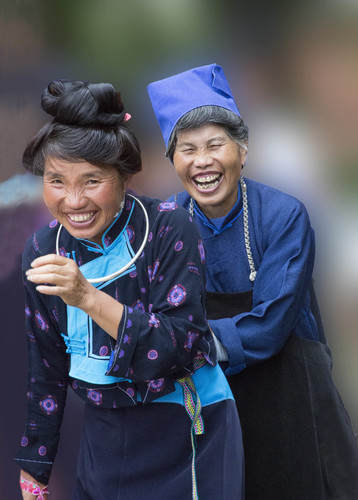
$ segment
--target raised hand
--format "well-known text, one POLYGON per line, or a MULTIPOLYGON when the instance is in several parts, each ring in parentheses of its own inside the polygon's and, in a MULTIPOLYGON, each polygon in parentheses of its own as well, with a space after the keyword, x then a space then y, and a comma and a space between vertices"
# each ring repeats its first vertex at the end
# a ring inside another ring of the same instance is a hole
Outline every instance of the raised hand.
POLYGON ((27 279, 33 283, 37 284, 36 288, 38 292, 48 295, 55 295, 61 297, 67 305, 80 308, 87 314, 105 331, 116 340, 117 336, 117 329, 123 313, 123 305, 107 294, 97 289, 87 281, 74 261, 65 257, 60 256, 53 254, 49 254, 35 259, 31 264, 31 268, 26 273, 27 279))
POLYGON ((61 297, 66 304, 72 306, 84 309, 89 298, 96 289, 87 281, 74 261, 65 257, 54 254, 49 254, 35 259, 31 264, 31 269, 26 271, 27 280, 37 284, 36 291, 48 295, 55 295, 61 297))

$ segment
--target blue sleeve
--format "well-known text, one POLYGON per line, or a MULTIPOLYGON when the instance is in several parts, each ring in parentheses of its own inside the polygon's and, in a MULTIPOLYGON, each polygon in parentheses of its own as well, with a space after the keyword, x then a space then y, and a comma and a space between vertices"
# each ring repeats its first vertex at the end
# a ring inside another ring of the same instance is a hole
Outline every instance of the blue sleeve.
POLYGON ((235 317, 209 321, 211 328, 226 348, 229 354, 229 367, 226 373, 230 375, 236 373, 249 366, 269 358, 279 352, 292 332, 295 326, 311 281, 314 259, 314 237, 306 211, 302 204, 298 202, 290 213, 271 218, 270 223, 265 224, 265 234, 262 238, 263 246, 263 253, 261 262, 258 268, 253 290, 253 309, 249 312, 240 314, 235 317))
POLYGON ((179 373, 190 367, 201 341, 205 335, 210 335, 205 315, 205 260, 203 243, 195 224, 184 209, 180 207, 176 210, 160 215, 153 231, 153 243, 145 258, 149 276, 148 311, 145 307, 137 309, 126 306, 118 331, 118 338, 114 353, 111 358, 108 374, 128 378, 136 382, 143 382, 164 376, 179 373))

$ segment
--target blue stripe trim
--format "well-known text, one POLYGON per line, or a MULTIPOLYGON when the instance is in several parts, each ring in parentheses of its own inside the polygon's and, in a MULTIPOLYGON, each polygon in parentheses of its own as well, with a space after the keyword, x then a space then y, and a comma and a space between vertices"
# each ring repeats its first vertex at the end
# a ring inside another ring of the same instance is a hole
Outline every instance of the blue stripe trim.
POLYGON ((26 462, 30 462, 46 464, 53 464, 53 462, 44 461, 34 460, 24 459, 18 458, 14 458, 14 460, 19 461, 26 462))

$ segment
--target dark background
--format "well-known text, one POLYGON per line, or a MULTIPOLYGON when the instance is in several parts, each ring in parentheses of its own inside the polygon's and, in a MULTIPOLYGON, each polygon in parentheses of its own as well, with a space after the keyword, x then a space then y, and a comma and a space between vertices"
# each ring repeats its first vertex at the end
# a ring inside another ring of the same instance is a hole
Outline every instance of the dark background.
MULTIPOLYGON (((56 3, 45 0, 0 0, 0 286, 2 358, 0 373, 2 384, 0 423, 0 500, 21 498, 17 488, 18 469, 13 460, 24 427, 26 380, 26 352, 23 325, 23 295, 20 272, 20 256, 25 240, 47 217, 39 199, 35 182, 21 170, 21 156, 26 143, 48 118, 40 109, 40 94, 49 81, 58 78, 80 79, 94 82, 109 81, 120 91, 143 151, 143 172, 133 180, 132 188, 141 193, 164 198, 181 188, 170 162, 164 158, 164 144, 146 92, 146 84, 192 67, 216 62, 223 67, 241 112, 250 129, 249 159, 245 174, 283 189, 302 199, 308 207, 317 236, 316 286, 335 363, 334 377, 357 430, 358 424, 357 378, 358 266, 357 258, 358 238, 357 210, 358 200, 358 104, 356 93, 358 86, 358 6, 353 0, 280 1, 172 0, 62 0, 56 3)), ((82 417, 82 406, 70 391, 61 444, 51 480, 52 500, 66 500, 70 498, 82 417)))

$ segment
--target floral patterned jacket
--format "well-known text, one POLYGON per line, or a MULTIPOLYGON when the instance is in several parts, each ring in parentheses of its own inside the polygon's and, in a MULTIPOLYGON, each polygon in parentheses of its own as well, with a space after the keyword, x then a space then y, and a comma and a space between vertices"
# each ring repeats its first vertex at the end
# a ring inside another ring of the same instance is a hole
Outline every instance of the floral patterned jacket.
MULTIPOLYGON (((59 297, 44 295, 37 292, 35 286, 24 278, 26 294, 26 329, 29 361, 28 382, 28 412, 25 432, 16 458, 22 468, 43 482, 49 477, 58 443, 68 384, 87 404, 108 408, 148 403, 174 391, 174 380, 194 371, 194 362, 198 357, 214 364, 215 351, 205 316, 205 255, 203 243, 196 227, 187 211, 173 203, 141 197, 149 218, 149 234, 147 244, 138 260, 125 274, 109 282, 96 285, 124 305, 124 312, 119 325, 117 342, 87 316, 83 322, 59 297), (102 367, 98 384, 92 377, 76 377, 75 357, 80 355, 102 367), (80 329, 85 340, 80 343, 75 337, 80 329)), ((144 238, 145 224, 143 212, 138 203, 127 195, 124 209, 103 236, 103 246, 88 241, 75 239, 63 227, 59 242, 60 253, 75 260, 79 267, 96 268, 98 262, 105 263, 100 272, 106 269, 106 259, 120 243, 121 257, 128 258, 137 252, 144 238)), ((36 233, 28 241, 23 254, 23 273, 35 258, 56 251, 56 241, 59 225, 56 219, 36 233)))

